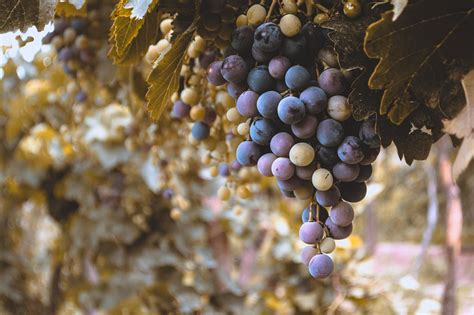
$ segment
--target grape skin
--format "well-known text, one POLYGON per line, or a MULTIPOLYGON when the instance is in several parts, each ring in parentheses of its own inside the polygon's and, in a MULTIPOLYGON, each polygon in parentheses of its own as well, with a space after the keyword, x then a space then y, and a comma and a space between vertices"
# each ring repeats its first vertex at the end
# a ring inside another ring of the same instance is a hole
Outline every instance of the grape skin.
POLYGON ((189 117, 190 109, 191 111, 191 106, 182 102, 183 101, 177 100, 179 101, 174 102, 171 115, 174 118, 183 119, 187 117, 189 117))
POLYGON ((323 71, 320 75, 318 79, 319 86, 330 96, 334 95, 338 95, 343 93, 345 89, 345 79, 341 71, 334 68, 330 68, 323 71))
POLYGON ((272 164, 272 173, 277 179, 282 180, 288 180, 294 175, 294 171, 295 171, 294 167, 290 160, 288 158, 278 157, 272 164))
POLYGON ((300 256, 303 263, 307 266, 308 266, 309 262, 318 252, 316 248, 312 246, 305 246, 302 250, 300 256))
POLYGON ((317 139, 323 146, 328 147, 333 147, 337 146, 341 143, 344 138, 344 130, 342 125, 337 121, 333 119, 327 119, 320 122, 317 131, 317 139))
POLYGON ((251 141, 242 141, 237 148, 236 155, 237 160, 241 165, 246 166, 252 166, 257 164, 257 162, 261 155, 261 148, 255 143, 251 141))
POLYGON ((260 173, 264 176, 271 177, 273 176, 271 169, 272 164, 275 160, 278 157, 272 153, 266 153, 260 157, 257 163, 257 168, 260 173))
POLYGON ((318 160, 323 166, 328 167, 333 167, 337 162, 338 164, 339 160, 337 153, 337 149, 335 148, 330 148, 323 146, 318 146, 316 156, 318 160))
POLYGON ((314 172, 317 168, 317 159, 315 159, 314 161, 307 166, 301 167, 302 166, 297 166, 296 169, 296 174, 300 179, 305 180, 311 180, 314 172))
POLYGON ((247 65, 244 59, 237 55, 230 55, 224 59, 221 68, 221 73, 224 79, 228 82, 237 84, 243 82, 247 77, 247 65))
POLYGON ((331 258, 328 256, 324 254, 320 254, 313 256, 308 265, 308 269, 311 276, 318 279, 322 279, 326 278, 333 272, 334 268, 334 264, 331 258))
POLYGON ((253 45, 251 51, 252 56, 255 60, 256 61, 260 63, 265 63, 267 62, 275 56, 275 53, 271 52, 262 51, 262 50, 253 45))
POLYGON ((340 160, 348 164, 356 164, 362 161, 364 157, 363 149, 363 145, 362 141, 358 138, 353 136, 347 136, 343 141, 338 148, 337 152, 340 160))
POLYGON ((223 61, 214 61, 214 62, 210 64, 207 70, 207 78, 210 83, 216 86, 218 86, 222 85, 226 83, 226 81, 222 75, 220 70, 222 66, 223 61))
POLYGON ((364 182, 360 183, 356 182, 349 182, 345 183, 339 183, 338 187, 339 187, 341 193, 342 199, 346 200, 345 201, 353 203, 358 202, 364 199, 366 195, 367 191, 367 187, 365 183, 364 182))
POLYGON ((311 79, 311 75, 310 74, 306 68, 300 65, 296 65, 291 67, 287 70, 287 71, 285 75, 285 82, 288 87, 292 90, 300 91, 306 88, 309 84, 311 79))
POLYGON ((380 146, 380 139, 375 129, 375 121, 369 120, 365 120, 367 121, 362 122, 359 132, 359 137, 365 144, 371 148, 376 148, 380 146))
POLYGON ((284 79, 285 74, 291 65, 291 63, 289 59, 283 56, 278 56, 273 58, 272 58, 269 63, 268 67, 270 75, 274 78, 280 80, 284 79))
POLYGON ((325 222, 325 224, 329 231, 332 238, 336 240, 339 240, 347 238, 352 233, 353 227, 352 223, 349 225, 344 227, 336 225, 336 224, 332 222, 331 218, 329 217, 325 222))
POLYGON ((276 156, 281 157, 288 157, 289 155, 290 150, 294 144, 295 142, 294 138, 289 134, 285 132, 279 132, 273 136, 270 142, 270 148, 271 150, 276 156))
POLYGON ((332 186, 329 190, 325 191, 317 191, 316 194, 316 201, 321 205, 326 207, 327 206, 333 206, 339 203, 341 196, 340 192, 337 186, 332 186))
POLYGON ((320 88, 311 86, 306 89, 301 93, 299 97, 305 105, 307 112, 311 114, 318 114, 324 111, 327 107, 328 99, 324 91, 320 88))
POLYGON ((197 122, 193 124, 191 132, 193 137, 198 140, 203 140, 207 138, 209 136, 210 132, 210 127, 206 124, 202 122, 197 122))
POLYGON ((268 145, 273 136, 277 132, 273 122, 266 118, 262 118, 255 120, 252 124, 250 128, 250 136, 253 141, 258 144, 263 145, 268 145))
POLYGON ((256 93, 252 91, 246 91, 241 94, 237 100, 236 105, 236 107, 241 116, 248 117, 253 117, 257 115, 258 113, 257 106, 257 102, 259 95, 256 93))
POLYGON ((249 73, 247 79, 247 83, 250 89, 258 93, 262 93, 267 91, 272 90, 275 85, 275 81, 270 75, 268 71, 268 67, 265 65, 261 65, 252 69, 249 73))
POLYGON ((231 46, 235 51, 241 55, 245 55, 249 53, 253 44, 254 40, 254 32, 252 28, 248 26, 242 26, 237 28, 232 32, 231 39, 231 46))
MULTIPOLYGON (((326 208, 320 206, 319 209, 319 222, 325 222, 329 216, 327 209, 324 209, 326 208)), ((301 215, 302 223, 308 222, 309 220, 309 207, 306 207, 302 212, 302 217, 301 215)), ((312 207, 312 212, 313 216, 312 218, 315 222, 317 218, 316 211, 316 207, 312 207)))
POLYGON ((291 125, 291 129, 294 135, 299 138, 302 139, 308 139, 315 135, 318 124, 318 121, 316 117, 308 115, 301 121, 297 123, 291 125))
POLYGON ((301 226, 299 230, 299 236, 302 241, 307 244, 313 244, 320 241, 323 238, 324 232, 323 228, 321 224, 317 222, 306 222, 301 225, 301 226))
POLYGON ((267 91, 258 97, 257 103, 256 103, 258 111, 263 117, 272 119, 277 118, 277 111, 278 105, 282 98, 282 97, 278 92, 274 91, 267 91))
POLYGON ((303 102, 297 98, 293 96, 289 96, 282 99, 279 103, 277 111, 279 117, 281 121, 289 125, 300 122, 304 118, 305 114, 305 108, 303 102))
POLYGON ((361 165, 360 167, 360 171, 358 177, 353 181, 360 182, 364 182, 370 179, 371 175, 372 175, 373 169, 371 165, 361 165))
POLYGON ((357 164, 347 164, 343 162, 339 162, 333 167, 332 171, 335 178, 343 182, 350 182, 355 180, 359 175, 359 165, 357 164))
POLYGON ((330 215, 331 221, 336 225, 345 227, 351 224, 354 218, 354 211, 352 207, 349 203, 341 201, 338 204, 331 208, 330 215))
POLYGON ((273 52, 277 51, 280 47, 283 41, 283 35, 280 29, 276 24, 271 22, 267 22, 259 26, 256 30, 254 34, 254 47, 264 52, 273 52))

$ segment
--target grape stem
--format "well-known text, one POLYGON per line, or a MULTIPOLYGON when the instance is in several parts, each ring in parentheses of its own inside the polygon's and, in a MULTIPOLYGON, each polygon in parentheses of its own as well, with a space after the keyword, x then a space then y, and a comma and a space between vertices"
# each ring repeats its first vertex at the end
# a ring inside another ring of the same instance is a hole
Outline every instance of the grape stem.
POLYGON ((272 0, 272 2, 268 11, 267 15, 265 19, 266 23, 269 20, 273 10, 278 0, 272 0))
POLYGON ((315 3, 314 5, 315 5, 317 9, 325 13, 328 13, 329 11, 329 9, 328 9, 319 3, 315 3))
POLYGON ((311 18, 313 11, 313 1, 311 0, 305 0, 306 10, 306 15, 309 17, 307 18, 311 18))

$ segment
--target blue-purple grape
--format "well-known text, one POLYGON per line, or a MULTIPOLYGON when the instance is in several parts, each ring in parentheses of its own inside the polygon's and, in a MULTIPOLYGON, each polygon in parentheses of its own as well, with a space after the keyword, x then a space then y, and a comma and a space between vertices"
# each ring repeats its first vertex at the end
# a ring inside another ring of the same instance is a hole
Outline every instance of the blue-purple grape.
POLYGON ((302 100, 306 107, 307 112, 311 114, 318 114, 322 112, 327 108, 328 100, 325 92, 321 88, 312 86, 305 89, 299 96, 300 100, 302 100))
POLYGON ((380 146, 380 138, 376 132, 375 127, 375 121, 371 120, 366 120, 365 122, 364 120, 360 126, 359 135, 359 137, 365 144, 371 148, 376 148, 380 146))
POLYGON ((320 88, 324 90, 329 96, 342 94, 346 88, 345 83, 345 79, 341 71, 334 68, 330 68, 323 71, 319 76, 318 81, 320 88))
POLYGON ((228 165, 229 164, 223 163, 219 165, 219 174, 224 177, 226 177, 230 175, 230 169, 228 165))
POLYGON ((339 203, 341 196, 340 192, 337 186, 332 186, 329 190, 323 191, 317 191, 316 194, 316 201, 321 205, 326 207, 333 206, 339 203))
POLYGON ((329 231, 331 237, 336 240, 340 240, 349 237, 352 232, 353 228, 353 224, 352 223, 346 226, 339 226, 332 222, 331 218, 329 217, 325 222, 325 224, 329 231))
POLYGON ((329 214, 332 222, 337 225, 345 227, 351 224, 354 218, 354 211, 352 207, 349 203, 342 201, 341 201, 331 208, 330 214, 329 214))
POLYGON ((291 125, 291 129, 294 135, 299 138, 302 139, 308 139, 314 136, 316 132, 318 124, 318 120, 315 116, 307 115, 303 120, 297 123, 291 125))
POLYGON ((267 91, 259 96, 256 104, 257 106, 258 111, 263 117, 273 119, 278 117, 277 112, 278 105, 282 98, 282 97, 278 92, 274 91, 267 91))
POLYGON ((307 266, 312 258, 317 254, 319 253, 317 249, 318 248, 316 248, 312 246, 307 246, 302 249, 301 254, 300 256, 303 263, 307 266))
POLYGON ((363 148, 363 142, 359 138, 352 136, 347 136, 339 146, 337 151, 339 159, 344 162, 348 164, 356 164, 362 161, 364 157, 363 148))
POLYGON ((191 132, 193 137, 198 140, 202 140, 207 139, 210 133, 210 126, 203 122, 195 122, 192 127, 191 132))
POLYGON ((282 55, 287 57, 293 61, 302 61, 308 56, 307 45, 307 41, 305 37, 301 34, 290 38, 285 38, 282 45, 281 51, 282 55))
POLYGON ((273 163, 277 157, 277 156, 272 153, 266 153, 260 157, 257 163, 257 168, 260 173, 264 176, 271 177, 273 176, 271 168, 273 163))
MULTIPOLYGON (((319 210, 319 218, 317 215, 317 208, 315 207, 311 207, 312 215, 312 219, 313 221, 320 220, 317 222, 325 222, 329 216, 328 210, 320 205, 319 210)), ((301 215, 302 223, 308 222, 309 220, 310 207, 306 207, 302 212, 302 217, 301 215)))
POLYGON ((186 104, 180 100, 175 101, 173 104, 171 115, 174 118, 183 119, 189 117, 190 109, 191 111, 191 106, 187 104, 186 104))
POLYGON ((287 191, 292 191, 298 188, 303 186, 303 185, 307 184, 311 185, 311 183, 303 181, 296 176, 294 176, 287 180, 277 180, 277 185, 278 185, 280 189, 289 190, 287 191))
POLYGON ((241 84, 243 83, 237 84, 233 83, 229 83, 227 86, 227 91, 231 97, 237 100, 240 95, 245 91, 247 90, 247 88, 246 84, 241 84))
POLYGON ((254 41, 254 31, 251 27, 247 26, 240 26, 233 31, 231 37, 231 46, 235 51, 241 55, 247 55, 250 51, 254 41))
POLYGON ((248 74, 247 83, 250 89, 258 93, 262 93, 273 89, 275 85, 275 81, 273 77, 271 77, 268 71, 268 67, 265 65, 261 65, 252 69, 248 74))
POLYGON ((290 158, 278 157, 272 164, 272 174, 279 180, 288 180, 294 175, 295 169, 294 165, 293 165, 289 159, 290 158))
POLYGON ((363 165, 369 165, 375 161, 377 157, 380 152, 380 147, 373 148, 365 147, 363 149, 364 155, 364 159, 358 164, 363 165))
POLYGON ((300 240, 307 244, 314 244, 318 242, 323 238, 324 234, 324 230, 322 226, 319 222, 313 222, 315 221, 311 222, 306 222, 302 224, 299 230, 299 234, 300 240))
POLYGON ((359 175, 359 165, 357 164, 349 164, 342 162, 340 162, 335 165, 334 166, 332 170, 333 176, 340 181, 345 182, 350 182, 355 180, 359 175))
POLYGON ((260 146, 255 143, 251 141, 242 141, 237 148, 236 152, 236 156, 237 160, 241 165, 246 166, 253 166, 257 164, 258 160, 262 154, 262 151, 260 146))
POLYGON ((372 166, 370 165, 362 165, 361 164, 360 169, 358 176, 354 181, 359 182, 363 182, 367 181, 371 177, 373 170, 372 166))
POLYGON ((309 84, 311 80, 311 76, 308 70, 304 67, 300 65, 296 65, 291 67, 287 70, 287 71, 285 75, 285 82, 286 84, 291 90, 300 91, 306 88, 309 84))
POLYGON ((284 79, 285 75, 285 74, 290 67, 291 63, 289 59, 283 56, 279 56, 272 58, 269 63, 268 68, 270 75, 274 78, 280 80, 284 79))
POLYGON ((236 103, 236 107, 238 111, 242 116, 247 117, 254 117, 258 115, 257 105, 257 101, 259 97, 259 95, 253 91, 244 91, 238 98, 236 103))
POLYGON ((367 187, 365 183, 364 182, 358 183, 360 182, 342 182, 338 184, 338 186, 342 197, 345 201, 354 203, 363 200, 366 195, 367 191, 367 187))
POLYGON ((326 278, 333 272, 334 268, 334 264, 331 258, 328 256, 324 254, 318 254, 314 256, 313 256, 308 265, 308 269, 311 276, 317 279, 322 279, 326 278))
POLYGON ((270 141, 277 131, 276 127, 274 122, 269 119, 265 118, 259 118, 254 120, 250 128, 250 136, 253 141, 258 144, 263 145, 269 145, 270 141))
POLYGON ((317 148, 316 157, 317 159, 322 165, 323 166, 331 168, 337 163, 339 162, 339 159, 337 153, 337 148, 334 147, 332 148, 327 147, 323 146, 318 146, 317 148))
POLYGON ((308 166, 300 167, 302 166, 297 166, 296 169, 296 174, 300 179, 305 180, 311 180, 314 172, 317 168, 318 161, 316 160, 318 159, 314 159, 308 166))
POLYGON ((270 142, 270 148, 271 150, 276 156, 281 157, 287 157, 289 156, 289 152, 291 148, 295 143, 295 139, 289 133, 283 132, 279 132, 273 136, 270 142))
POLYGON ((303 102, 297 98, 293 96, 289 96, 282 99, 279 104, 277 110, 278 116, 282 122, 289 125, 300 122, 304 119, 305 115, 305 107, 303 102))
POLYGON ((279 27, 274 22, 268 22, 261 25, 255 30, 254 37, 254 46, 260 50, 266 52, 273 52, 278 51, 283 41, 284 37, 279 27))
POLYGON ((215 62, 211 63, 207 69, 207 80, 212 84, 216 86, 218 86, 222 85, 226 83, 226 81, 222 75, 221 73, 222 61, 213 61, 215 62))
POLYGON ((334 147, 339 145, 343 141, 344 137, 344 129, 341 123, 333 119, 327 119, 320 122, 317 129, 317 139, 323 146, 328 147, 334 147))
POLYGON ((243 82, 247 77, 248 72, 247 67, 245 60, 241 57, 237 55, 233 55, 226 57, 223 61, 221 68, 221 73, 224 79, 228 82, 237 84, 243 82))

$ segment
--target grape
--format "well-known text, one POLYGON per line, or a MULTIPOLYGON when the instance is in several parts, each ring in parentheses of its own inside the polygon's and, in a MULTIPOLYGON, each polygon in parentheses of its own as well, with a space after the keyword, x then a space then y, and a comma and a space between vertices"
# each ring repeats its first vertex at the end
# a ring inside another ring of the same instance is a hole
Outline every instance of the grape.
POLYGON ((317 168, 317 160, 315 159, 308 165, 303 167, 299 166, 296 167, 296 174, 300 179, 307 180, 311 180, 314 172, 317 168))
POLYGON ((289 156, 290 160, 294 165, 304 167, 304 166, 308 166, 314 159, 315 154, 314 150, 311 145, 310 145, 306 143, 296 143, 291 149, 289 153, 289 156))
POLYGON ((302 92, 299 97, 301 101, 305 104, 306 111, 311 114, 318 114, 322 112, 326 109, 328 101, 327 97, 325 93, 320 87, 309 87, 302 92))
POLYGON ((282 180, 289 180, 293 175, 295 170, 294 166, 288 158, 280 157, 278 157, 272 164, 271 171, 272 169, 272 173, 277 179, 282 180))
POLYGON ((251 51, 252 56, 255 60, 256 61, 260 63, 266 63, 275 56, 275 53, 273 52, 267 52, 260 49, 253 45, 251 51))
POLYGON ((230 167, 232 171, 236 172, 240 170, 242 166, 237 160, 233 160, 231 163, 230 167))
POLYGON ((288 198, 295 198, 294 192, 293 191, 283 190, 285 189, 280 189, 281 193, 282 191, 283 196, 287 197, 288 198))
POLYGON ((288 90, 288 88, 285 83, 284 81, 277 81, 275 86, 275 90, 279 93, 282 93, 288 90))
POLYGON ((316 136, 317 134, 317 140, 323 145, 327 147, 332 147, 337 146, 341 143, 344 138, 344 130, 342 125, 337 121, 333 119, 327 119, 320 122, 318 126, 316 136))
POLYGON ((351 18, 355 18, 359 16, 362 10, 362 8, 360 2, 356 0, 351 0, 353 1, 348 1, 344 3, 343 10, 344 14, 348 17, 351 18))
POLYGON ((252 26, 261 25, 259 24, 263 23, 266 17, 267 13, 266 9, 261 5, 259 4, 254 4, 247 10, 248 24, 252 26))
POLYGON ((277 92, 273 91, 268 91, 259 96, 256 104, 258 111, 263 117, 268 118, 276 118, 277 116, 277 111, 278 105, 281 99, 282 99, 281 95, 277 92))
POLYGON ((281 31, 284 35, 288 37, 292 37, 296 35, 300 32, 301 28, 301 22, 297 16, 292 14, 285 14, 280 20, 279 26, 280 26, 281 31))
POLYGON ((330 189, 332 187, 333 183, 333 179, 332 175, 327 169, 321 168, 316 170, 313 174, 312 179, 313 186, 319 191, 326 191, 330 189))
POLYGON ((340 95, 336 95, 329 98, 327 111, 329 115, 329 116, 336 120, 340 121, 344 121, 350 118, 352 114, 352 111, 346 97, 340 95))
POLYGON ((236 156, 237 160, 241 165, 246 166, 252 166, 257 164, 257 162, 261 155, 261 148, 255 143, 251 141, 242 141, 237 148, 236 152, 236 156))
POLYGON ((336 225, 345 227, 351 224, 354 218, 354 211, 352 207, 349 203, 342 201, 338 203, 338 204, 331 208, 330 215, 331 221, 336 225))
POLYGON ((371 165, 361 165, 360 167, 360 171, 358 177, 354 180, 357 182, 364 182, 368 180, 371 177, 373 170, 371 165))
POLYGON ((339 162, 333 167, 332 172, 335 178, 343 182, 350 182, 355 180, 359 175, 359 165, 357 164, 348 164, 343 162, 339 162))
POLYGON ((224 79, 229 82, 238 84, 244 81, 247 76, 248 70, 247 72, 247 67, 246 63, 243 58, 237 55, 230 55, 224 59, 221 68, 221 73, 224 79))
POLYGON ((318 161, 324 166, 331 167, 336 164, 339 160, 337 153, 337 149, 335 148, 330 148, 323 146, 318 146, 317 152, 316 155, 318 161))
POLYGON ((245 84, 241 84, 229 83, 227 86, 227 91, 230 96, 235 99, 239 99, 238 98, 243 92, 247 90, 247 88, 245 84))
POLYGON ((371 148, 376 148, 380 146, 380 139, 375 130, 375 121, 370 120, 366 120, 365 122, 364 120, 360 126, 359 135, 359 137, 365 144, 371 148))
POLYGON ((364 159, 359 163, 362 165, 368 165, 374 162, 380 152, 380 147, 372 148, 366 147, 365 146, 363 150, 364 154, 364 159))
POLYGON ((340 145, 337 150, 339 159, 344 162, 350 164, 354 164, 358 163, 363 160, 364 156, 363 149, 363 145, 362 141, 358 138, 353 136, 347 136, 340 145))
POLYGON ((295 195, 296 198, 302 200, 309 200, 313 195, 315 190, 314 189, 312 186, 308 185, 309 186, 303 186, 299 187, 293 191, 295 195))
POLYGON ((230 108, 226 113, 226 118, 231 122, 238 122, 242 116, 240 114, 237 107, 232 107, 234 108, 230 108))
POLYGON ((237 28, 232 32, 231 41, 231 46, 235 51, 241 55, 247 55, 252 47, 253 43, 254 32, 252 28, 248 26, 242 26, 237 28))
POLYGON ((216 55, 215 51, 207 50, 208 51, 204 51, 199 57, 199 62, 200 66, 204 69, 207 69, 212 62, 215 61, 216 57, 216 55))
POLYGON ((279 28, 277 24, 270 22, 268 22, 261 25, 255 30, 254 37, 254 46, 258 49, 265 52, 273 52, 278 51, 283 41, 283 35, 279 28))
POLYGON ((280 80, 284 79, 285 74, 291 65, 291 63, 289 59, 283 56, 278 56, 273 58, 272 58, 269 63, 268 68, 270 75, 274 78, 280 80))
POLYGON ((70 47, 65 47, 61 49, 58 54, 58 59, 63 62, 66 62, 76 57, 76 50, 70 47))
POLYGON ((320 244, 320 249, 322 253, 328 254, 332 253, 335 249, 336 245, 334 239, 329 237, 326 237, 320 244))
POLYGON ((328 218, 325 222, 325 224, 329 231, 330 235, 333 239, 338 240, 344 239, 346 238, 352 233, 353 227, 352 223, 347 226, 339 226, 332 222, 331 218, 328 218))
POLYGON ((174 101, 172 110, 171 115, 174 118, 182 119, 188 117, 191 109, 191 106, 182 102, 182 101, 179 100, 175 102, 174 101))
POLYGON ((268 67, 265 65, 261 65, 252 69, 249 73, 247 78, 247 82, 250 89, 258 93, 262 93, 266 91, 272 90, 275 84, 274 79, 270 75, 268 71, 268 67))
MULTIPOLYGON (((325 222, 329 216, 329 214, 326 208, 320 206, 319 209, 319 222, 325 222)), ((302 215, 302 222, 304 223, 309 221, 309 207, 307 207, 303 210, 302 215)), ((317 211, 316 207, 311 207, 312 211, 312 217, 313 221, 317 220, 317 211)))
POLYGON ((252 124, 250 128, 250 135, 252 140, 256 143, 262 145, 269 145, 270 141, 276 132, 277 131, 273 122, 266 118, 257 118, 252 124))
POLYGON ((266 153, 260 157, 257 163, 257 168, 260 173, 264 176, 271 177, 273 176, 271 168, 272 164, 275 160, 278 157, 272 153, 266 153))
POLYGON ((313 57, 319 49, 324 45, 325 39, 327 37, 326 30, 319 26, 313 23, 307 23, 301 28, 301 33, 306 37, 308 54, 313 57))
POLYGON ((241 116, 248 117, 253 117, 257 116, 258 113, 257 108, 257 102, 259 95, 256 93, 252 91, 246 91, 241 94, 237 100, 236 105, 236 107, 241 116))
POLYGON ((340 190, 336 187, 338 186, 334 186, 329 189, 330 190, 324 191, 317 191, 316 194, 316 200, 320 205, 325 206, 332 206, 336 205, 339 201, 341 197, 340 190))
POLYGON ((297 13, 298 9, 298 4, 297 6, 296 0, 283 0, 281 3, 281 9, 282 9, 284 13, 297 13))
POLYGON ((85 31, 89 23, 88 20, 80 18, 73 18, 71 21, 71 27, 78 32, 80 32, 80 33, 85 31))
POLYGON ((303 102, 297 98, 293 96, 289 96, 282 99, 279 103, 277 111, 279 117, 281 121, 287 124, 291 125, 291 124, 300 122, 304 118, 305 114, 305 107, 303 102))
POLYGON ((270 142, 270 148, 271 150, 276 156, 281 157, 288 157, 289 155, 290 150, 294 144, 295 142, 293 137, 289 134, 285 132, 279 132, 273 136, 270 142))
POLYGON ((201 21, 202 21, 202 25, 207 31, 215 33, 215 32, 219 30, 222 24, 220 16, 217 14, 209 13, 205 13, 202 18, 201 21))
POLYGON ((282 55, 283 55, 294 61, 300 61, 304 60, 307 55, 307 43, 306 39, 301 33, 296 36, 291 38, 285 38, 283 42, 282 49, 282 55))
POLYGON ((302 181, 302 180, 295 176, 294 176, 287 180, 277 180, 277 185, 278 183, 279 188, 286 190, 290 190, 292 191, 306 184, 306 182, 302 181))
POLYGON ((213 107, 207 106, 205 109, 205 115, 203 119, 203 121, 209 125, 212 125, 217 118, 217 116, 216 112, 213 107))
POLYGON ((311 78, 311 76, 307 69, 302 66, 298 65, 297 65, 290 67, 287 71, 285 75, 285 82, 288 87, 292 90, 296 90, 299 91, 304 89, 309 85, 311 78))
POLYGON ((221 165, 220 163, 219 170, 219 174, 224 177, 226 177, 230 175, 230 170, 228 165, 224 163, 222 163, 221 165))
POLYGON ((363 200, 366 195, 367 191, 367 187, 365 183, 364 182, 360 183, 356 182, 348 182, 346 183, 339 183, 338 186, 341 193, 342 199, 347 200, 345 201, 354 203, 363 200))
POLYGON ((209 136, 210 132, 210 127, 206 124, 202 122, 197 122, 193 124, 191 132, 193 137, 198 140, 203 140, 207 138, 209 136))
POLYGON ((334 68, 330 68, 323 71, 320 75, 318 79, 319 86, 330 96, 335 95, 342 94, 345 89, 345 80, 343 75, 341 71, 334 68))
POLYGON ((213 61, 207 69, 207 80, 212 84, 216 86, 218 86, 222 85, 226 83, 226 81, 222 75, 220 70, 223 62, 221 61, 213 61))
POLYGON ((303 263, 307 266, 308 266, 309 262, 314 255, 318 254, 318 250, 315 247, 311 246, 307 246, 303 248, 301 252, 301 259, 303 263))
POLYGON ((328 256, 324 254, 316 254, 310 261, 308 265, 308 269, 311 276, 317 279, 322 279, 326 278, 333 272, 334 268, 334 264, 331 258, 328 256))
POLYGON ((183 102, 190 105, 194 105, 198 103, 200 99, 197 89, 189 87, 187 87, 182 90, 180 94, 180 97, 183 102))
POLYGON ((315 135, 318 124, 318 119, 314 116, 307 115, 303 120, 297 123, 291 125, 291 129, 295 136, 301 139, 306 139, 310 138, 315 135))
POLYGON ((86 101, 87 99, 87 93, 85 91, 81 90, 77 93, 77 94, 75 98, 76 102, 77 102, 81 103, 86 101))
POLYGON ((301 225, 299 232, 299 236, 302 241, 307 244, 313 244, 320 241, 322 238, 324 234, 324 232, 323 228, 321 224, 317 222, 306 222, 301 225))

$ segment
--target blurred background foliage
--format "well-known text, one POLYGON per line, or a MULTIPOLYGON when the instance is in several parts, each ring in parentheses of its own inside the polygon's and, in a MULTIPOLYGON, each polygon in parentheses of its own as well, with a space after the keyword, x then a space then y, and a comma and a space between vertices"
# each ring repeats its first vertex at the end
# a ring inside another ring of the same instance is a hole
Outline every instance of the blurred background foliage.
MULTIPOLYGON (((254 197, 246 201, 234 197, 224 204, 215 195, 221 181, 210 176, 195 147, 188 143, 189 127, 184 123, 172 120, 166 113, 158 123, 150 122, 127 71, 113 67, 103 53, 95 73, 73 79, 66 75, 53 50, 44 46, 31 63, 19 57, 1 58, 0 109, 0 226, 0 314, 7 314, 282 314, 436 314, 440 312, 446 265, 443 249, 446 228, 445 197, 436 180, 439 216, 430 245, 418 271, 415 263, 421 251, 420 245, 427 223, 429 172, 437 173, 438 152, 435 146, 428 161, 415 163, 410 167, 401 162, 392 148, 384 151, 378 160, 367 198, 356 206, 355 233, 349 239, 339 242, 335 256, 336 272, 329 280, 313 281, 299 261, 300 244, 297 234, 303 205, 280 196, 271 180, 263 179, 252 185, 254 197)), ((474 314, 474 247, 474 167, 473 162, 459 181, 463 210, 463 248, 459 270, 458 304, 460 314, 474 314)), ((254 177, 256 172, 245 170, 241 176, 254 177)))

